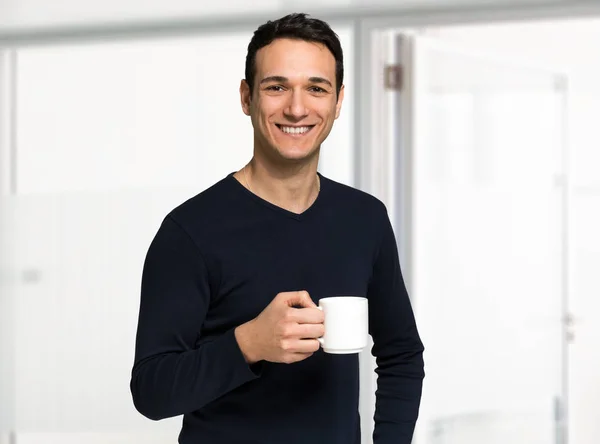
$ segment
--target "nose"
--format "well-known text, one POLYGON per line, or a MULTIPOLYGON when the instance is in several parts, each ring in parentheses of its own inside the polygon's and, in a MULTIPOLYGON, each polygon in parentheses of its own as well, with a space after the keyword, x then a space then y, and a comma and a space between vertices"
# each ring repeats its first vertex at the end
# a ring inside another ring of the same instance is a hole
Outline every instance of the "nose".
POLYGON ((300 120, 307 116, 308 112, 303 95, 302 91, 294 90, 290 96, 289 102, 284 110, 284 114, 289 117, 295 120, 300 120))

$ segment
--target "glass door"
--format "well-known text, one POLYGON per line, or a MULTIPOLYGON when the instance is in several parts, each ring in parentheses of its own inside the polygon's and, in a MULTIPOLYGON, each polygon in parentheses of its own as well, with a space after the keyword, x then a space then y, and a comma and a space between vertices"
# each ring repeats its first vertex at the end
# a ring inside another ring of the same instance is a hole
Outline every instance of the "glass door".
POLYGON ((467 51, 428 37, 394 33, 396 70, 402 78, 393 119, 396 127, 396 185, 398 200, 397 229, 417 320, 424 341, 426 370, 421 412, 414 440, 420 444, 532 444, 565 443, 564 380, 565 344, 562 320, 566 301, 563 226, 564 204, 564 103, 567 84, 563 75, 467 51))

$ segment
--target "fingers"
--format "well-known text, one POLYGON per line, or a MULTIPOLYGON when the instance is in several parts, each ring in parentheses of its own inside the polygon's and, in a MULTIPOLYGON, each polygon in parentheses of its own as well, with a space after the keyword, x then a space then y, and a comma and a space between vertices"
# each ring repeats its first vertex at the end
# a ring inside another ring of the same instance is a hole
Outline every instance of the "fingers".
POLYGON ((307 308, 316 307, 316 305, 311 298, 307 291, 296 291, 298 292, 281 293, 284 299, 288 306, 293 307, 300 307, 307 308))
POLYGON ((319 338, 323 336, 325 331, 324 324, 320 323, 307 323, 303 324, 289 324, 284 327, 282 333, 282 337, 286 339, 314 339, 319 338))
MULTIPOLYGON (((281 323, 276 329, 277 336, 283 340, 296 339, 314 339, 322 337, 325 332, 325 327, 323 323, 299 323, 289 317, 290 322, 281 323)), ((307 309, 302 309, 302 311, 309 310, 307 309)))
POLYGON ((309 357, 321 347, 317 338, 324 336, 324 314, 315 304, 307 291, 295 291, 279 293, 269 306, 261 315, 261 319, 270 326, 264 330, 270 332, 269 336, 275 339, 263 354, 266 360, 274 362, 292 363, 301 361, 309 357), (263 316, 264 312, 268 314, 263 316))
POLYGON ((324 313, 320 310, 316 308, 303 308, 299 309, 291 309, 288 313, 289 319, 299 324, 323 324, 324 320, 324 313))
POLYGON ((293 354, 311 354, 317 351, 320 347, 320 343, 315 339, 291 339, 282 341, 281 348, 285 351, 286 355, 293 354))

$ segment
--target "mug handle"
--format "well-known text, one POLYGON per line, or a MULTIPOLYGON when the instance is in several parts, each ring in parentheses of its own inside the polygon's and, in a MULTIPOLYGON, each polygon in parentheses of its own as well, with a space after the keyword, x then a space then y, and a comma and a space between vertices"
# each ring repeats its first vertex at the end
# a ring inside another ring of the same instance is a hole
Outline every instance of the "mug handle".
MULTIPOLYGON (((316 338, 322 347, 324 346, 324 338, 322 337, 318 337, 320 338, 316 338)), ((321 306, 317 306, 316 308, 322 311, 323 311, 323 308, 321 306)))

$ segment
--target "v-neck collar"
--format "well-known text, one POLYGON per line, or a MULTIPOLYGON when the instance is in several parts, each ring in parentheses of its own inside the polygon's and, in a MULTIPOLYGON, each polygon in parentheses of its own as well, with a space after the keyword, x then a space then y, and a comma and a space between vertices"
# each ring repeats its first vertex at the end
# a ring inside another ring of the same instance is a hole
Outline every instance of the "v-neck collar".
POLYGON ((299 221, 305 218, 319 207, 323 197, 323 194, 327 187, 327 180, 318 172, 317 172, 320 182, 320 190, 315 200, 306 210, 301 213, 295 213, 272 203, 262 198, 248 189, 234 177, 235 172, 232 172, 227 176, 229 180, 233 181, 235 186, 256 202, 270 209, 283 215, 299 221))

